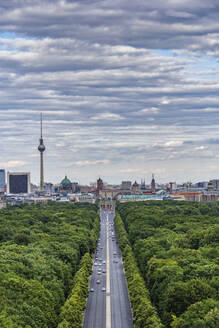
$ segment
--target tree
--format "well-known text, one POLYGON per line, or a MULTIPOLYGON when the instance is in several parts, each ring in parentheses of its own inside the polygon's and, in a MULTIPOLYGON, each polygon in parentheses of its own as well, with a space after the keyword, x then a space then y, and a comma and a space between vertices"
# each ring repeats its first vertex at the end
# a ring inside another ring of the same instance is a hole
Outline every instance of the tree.
POLYGON ((176 316, 171 324, 171 328, 217 328, 219 323, 219 302, 210 298, 203 301, 198 302, 188 307, 187 311, 177 318, 176 316))

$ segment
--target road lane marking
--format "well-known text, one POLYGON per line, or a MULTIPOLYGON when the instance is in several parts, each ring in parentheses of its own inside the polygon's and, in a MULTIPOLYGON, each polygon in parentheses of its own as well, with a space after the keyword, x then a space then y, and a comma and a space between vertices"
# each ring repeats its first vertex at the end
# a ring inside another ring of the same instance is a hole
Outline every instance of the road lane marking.
POLYGON ((110 294, 108 295, 106 295, 106 328, 111 328, 111 305, 110 286, 110 261, 109 242, 109 226, 108 213, 107 215, 106 225, 107 227, 107 233, 106 252, 106 289, 106 293, 110 294))
POLYGON ((111 328, 111 300, 110 295, 107 295, 106 298, 106 328, 111 328))

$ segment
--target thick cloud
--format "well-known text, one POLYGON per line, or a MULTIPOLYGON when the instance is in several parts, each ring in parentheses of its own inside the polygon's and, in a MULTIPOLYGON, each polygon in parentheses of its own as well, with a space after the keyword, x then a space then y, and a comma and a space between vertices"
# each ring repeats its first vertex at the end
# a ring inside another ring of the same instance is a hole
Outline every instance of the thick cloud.
POLYGON ((66 172, 70 178, 84 183, 96 179, 101 174, 106 181, 118 182, 122 179, 150 179, 152 171, 157 175, 159 181, 197 179, 207 179, 218 176, 217 165, 218 153, 219 73, 218 59, 219 53, 219 28, 218 17, 219 5, 213 0, 207 2, 198 0, 183 1, 177 0, 134 1, 122 0, 90 1, 18 0, 6 1, 2 0, 0 4, 1 19, 0 24, 0 99, 1 135, 0 144, 2 156, 1 165, 9 169, 31 170, 33 182, 39 181, 39 170, 37 148, 39 133, 39 113, 43 111, 44 123, 44 137, 46 146, 45 159, 45 169, 46 181, 58 182, 66 172))

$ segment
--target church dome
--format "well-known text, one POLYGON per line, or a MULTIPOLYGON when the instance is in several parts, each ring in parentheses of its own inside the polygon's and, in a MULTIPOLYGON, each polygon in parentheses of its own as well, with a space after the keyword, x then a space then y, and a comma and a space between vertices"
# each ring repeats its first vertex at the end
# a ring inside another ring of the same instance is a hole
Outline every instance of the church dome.
POLYGON ((71 186, 73 184, 71 182, 67 177, 66 175, 65 177, 61 182, 61 186, 66 186, 64 187, 68 186, 71 186))

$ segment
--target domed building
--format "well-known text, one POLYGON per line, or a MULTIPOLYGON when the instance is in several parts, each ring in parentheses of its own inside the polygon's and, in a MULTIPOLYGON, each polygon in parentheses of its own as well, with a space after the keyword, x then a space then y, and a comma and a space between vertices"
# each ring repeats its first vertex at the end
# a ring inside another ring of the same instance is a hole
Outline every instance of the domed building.
POLYGON ((60 190, 63 191, 71 192, 72 190, 72 183, 67 177, 67 175, 65 175, 65 178, 61 181, 60 186, 60 190))

